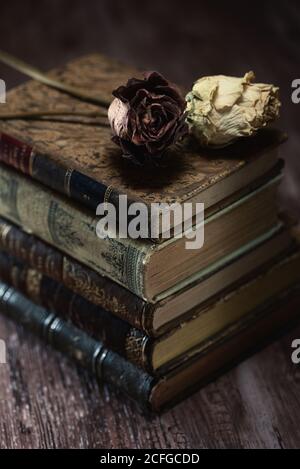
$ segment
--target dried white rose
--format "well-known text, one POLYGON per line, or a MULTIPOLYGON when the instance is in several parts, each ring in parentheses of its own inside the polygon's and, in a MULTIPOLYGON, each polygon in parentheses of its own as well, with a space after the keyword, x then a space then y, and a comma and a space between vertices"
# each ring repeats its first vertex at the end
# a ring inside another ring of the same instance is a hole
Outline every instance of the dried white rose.
POLYGON ((186 95, 187 107, 187 122, 192 132, 202 145, 221 147, 232 143, 236 138, 253 135, 259 129, 265 126, 279 116, 280 101, 278 96, 279 88, 269 84, 253 83, 255 76, 253 72, 247 72, 243 78, 231 77, 222 75, 203 77, 196 81, 191 91, 186 95))

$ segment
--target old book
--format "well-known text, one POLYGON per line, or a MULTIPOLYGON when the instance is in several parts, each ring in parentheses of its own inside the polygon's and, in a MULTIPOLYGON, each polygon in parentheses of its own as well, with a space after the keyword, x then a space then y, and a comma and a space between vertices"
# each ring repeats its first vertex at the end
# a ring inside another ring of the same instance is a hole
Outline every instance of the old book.
POLYGON ((4 253, 0 253, 0 280, 10 284, 35 302, 54 312, 61 318, 71 322, 77 327, 81 328, 96 340, 101 339, 106 346, 121 354, 130 361, 143 368, 151 374, 164 374, 187 354, 190 358, 201 344, 252 311, 292 285, 300 281, 300 252, 297 247, 291 254, 284 253, 281 259, 274 260, 266 265, 258 272, 254 272, 250 278, 233 285, 221 295, 193 309, 190 313, 179 325, 157 339, 153 339, 134 328, 130 328, 128 324, 118 319, 67 290, 62 285, 40 275, 32 269, 28 268, 18 261, 11 258, 4 253))
POLYGON ((282 224, 271 230, 247 244, 240 250, 225 257, 196 274, 193 282, 189 285, 183 285, 181 290, 155 303, 149 303, 129 291, 120 285, 88 268, 33 235, 27 233, 7 220, 0 218, 0 250, 6 251, 40 273, 62 284, 73 292, 81 296, 98 307, 108 310, 134 327, 143 331, 150 336, 158 336, 177 324, 188 311, 218 294, 232 284, 250 273, 288 249, 291 245, 292 241, 289 230, 282 224))
POLYGON ((61 352, 95 375, 100 382, 106 382, 132 399, 145 411, 159 412, 170 406, 213 378, 225 369, 231 366, 264 343, 269 335, 280 333, 294 321, 299 321, 300 287, 294 286, 257 310, 232 327, 211 339, 199 349, 197 355, 178 366, 162 377, 156 378, 146 373, 123 358, 105 347, 103 342, 95 340, 79 329, 64 321, 45 309, 36 305, 16 290, 0 281, 0 310, 2 314, 22 325, 61 352))
MULTIPOLYGON (((97 120, 81 117, 70 123, 70 117, 50 118, 40 120, 28 121, 24 120, 0 121, 0 160, 55 190, 83 203, 95 213, 96 206, 103 201, 111 202, 118 208, 119 195, 124 194, 128 196, 129 201, 142 201, 149 206, 152 202, 164 203, 203 202, 207 210, 251 183, 271 169, 276 161, 278 144, 285 140, 285 135, 274 129, 260 132, 256 137, 242 140, 226 149, 212 151, 192 148, 187 145, 182 149, 169 151, 162 166, 146 170, 120 158, 120 151, 111 141, 111 132, 109 126, 101 124, 97 120)), ((100 55, 91 55, 74 61, 59 69, 52 71, 49 75, 82 88, 90 89, 109 100, 113 97, 110 92, 121 84, 126 83, 129 77, 140 75, 139 71, 118 63, 100 55)), ((0 114, 26 110, 52 109, 58 111, 69 111, 74 109, 78 112, 99 111, 97 106, 85 103, 33 81, 30 81, 8 93, 5 109, 0 109, 0 114)))
POLYGON ((114 233, 109 233, 105 239, 100 239, 96 234, 96 230, 98 219, 85 210, 28 178, 24 177, 7 166, 0 165, 0 215, 25 228, 85 265, 121 284, 139 296, 150 301, 158 301, 161 295, 167 296, 180 288, 182 282, 190 283, 198 271, 239 249, 244 245, 271 229, 278 224, 276 201, 276 194, 280 176, 275 177, 260 187, 207 218, 195 228, 196 236, 202 237, 203 227, 205 232, 205 241, 201 249, 186 249, 187 237, 171 238, 160 244, 152 243, 146 240, 115 237, 114 233))

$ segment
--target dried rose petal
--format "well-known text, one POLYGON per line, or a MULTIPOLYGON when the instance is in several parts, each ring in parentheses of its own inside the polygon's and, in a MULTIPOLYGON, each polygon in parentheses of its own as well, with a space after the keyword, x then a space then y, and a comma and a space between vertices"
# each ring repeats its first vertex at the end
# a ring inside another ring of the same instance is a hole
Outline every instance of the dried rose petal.
POLYGON ((124 156, 140 163, 150 159, 159 159, 168 146, 172 145, 187 133, 188 127, 185 121, 185 102, 179 91, 162 76, 156 72, 147 72, 144 79, 131 78, 125 86, 121 86, 112 92, 115 97, 110 106, 108 116, 113 133, 113 141, 121 147, 124 156))

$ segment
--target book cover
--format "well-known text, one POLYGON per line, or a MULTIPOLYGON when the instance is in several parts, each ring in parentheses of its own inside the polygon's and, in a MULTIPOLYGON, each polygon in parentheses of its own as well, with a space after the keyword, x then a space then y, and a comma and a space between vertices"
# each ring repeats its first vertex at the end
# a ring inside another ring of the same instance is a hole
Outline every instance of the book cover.
POLYGON ((84 298, 97 307, 109 311, 136 329, 143 331, 148 335, 156 337, 170 328, 170 323, 174 326, 188 311, 206 300, 261 266, 272 258, 289 249, 292 241, 289 231, 289 223, 279 226, 248 244, 242 249, 224 258, 204 271, 200 271, 191 284, 183 287, 180 291, 156 303, 149 303, 118 284, 87 267, 31 234, 26 232, 10 222, 0 217, 0 249, 8 253, 39 273, 63 285, 74 293, 84 298))
MULTIPOLYGON (((111 132, 108 124, 99 123, 96 119, 78 118, 72 123, 66 118, 50 118, 30 121, 22 120, 0 121, 0 160, 55 190, 81 202, 94 211, 102 201, 111 202, 118 208, 119 194, 127 194, 129 201, 142 201, 149 205, 153 202, 180 203, 190 200, 204 202, 206 209, 232 194, 263 174, 273 166, 276 158, 276 146, 287 138, 283 133, 274 129, 264 130, 254 137, 237 143, 226 149, 212 151, 192 148, 188 145, 183 149, 169 151, 162 165, 158 168, 146 169, 135 166, 120 157, 120 150, 111 142, 111 132)), ((49 73, 50 76, 83 89, 89 89, 108 100, 112 99, 112 90, 127 81, 128 77, 141 75, 139 71, 96 53, 73 61, 64 66, 49 73)), ((5 109, 0 109, 0 114, 26 110, 33 110, 45 109, 59 111, 99 111, 97 106, 83 102, 33 81, 30 81, 8 93, 5 109)))
MULTIPOLYGON (((5 165, 0 165, 0 215, 23 227, 100 274, 107 276, 148 301, 159 301, 161 293, 167 296, 169 291, 179 290, 182 281, 188 282, 193 280, 193 275, 210 264, 240 248, 271 229, 278 224, 277 209, 275 199, 280 176, 275 177, 263 185, 204 220, 204 228, 207 242, 198 250, 186 249, 186 237, 172 238, 160 244, 151 243, 147 240, 123 238, 109 234, 104 238, 99 238, 96 233, 99 220, 77 204, 72 203, 66 199, 5 165), (256 213, 260 213, 259 220, 256 213), (236 226, 239 227, 238 236, 236 226)), ((195 233, 203 231, 203 225, 195 226, 195 233)))
POLYGON ((133 363, 154 375, 161 375, 167 373, 169 369, 182 361, 187 354, 190 358, 201 344, 236 322, 293 284, 300 282, 300 255, 298 247, 267 263, 260 271, 254 273, 248 278, 234 284, 228 290, 193 309, 177 327, 173 327, 162 336, 154 339, 133 328, 110 313, 90 303, 67 289, 62 285, 42 275, 8 255, 0 252, 0 279, 11 285, 36 303, 55 313, 62 319, 83 330, 94 339, 103 341, 106 346, 120 354, 133 363))
POLYGON ((16 290, 0 281, 0 309, 2 314, 18 323, 95 375, 100 383, 105 382, 118 390, 137 403, 144 412, 159 412, 171 406, 211 380, 265 343, 271 335, 282 333, 286 327, 299 320, 298 312, 300 297, 299 286, 288 290, 275 299, 269 304, 256 311, 244 321, 230 328, 212 339, 202 346, 197 355, 160 378, 154 378, 104 346, 103 342, 94 340, 79 329, 64 321, 45 309, 36 305, 16 290))

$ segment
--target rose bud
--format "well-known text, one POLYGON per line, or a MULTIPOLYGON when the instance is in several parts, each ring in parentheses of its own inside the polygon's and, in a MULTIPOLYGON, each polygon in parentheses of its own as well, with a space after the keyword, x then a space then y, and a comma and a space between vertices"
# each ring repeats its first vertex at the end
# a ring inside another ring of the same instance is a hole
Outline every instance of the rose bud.
POLYGON ((187 121, 192 132, 202 145, 219 147, 228 145, 238 138, 252 135, 259 129, 265 126, 279 116, 280 101, 278 95, 280 89, 270 84, 253 83, 255 76, 253 72, 247 72, 243 78, 231 77, 221 75, 204 77, 195 82, 191 92, 186 96, 187 106, 187 121))
POLYGON ((167 147, 173 144, 186 134, 188 130, 184 113, 186 104, 178 89, 157 72, 147 72, 144 79, 130 79, 125 86, 121 86, 112 92, 115 97, 108 110, 108 117, 114 135, 112 140, 121 147, 124 157, 132 159, 136 162, 141 164, 147 161, 160 159, 167 147))

